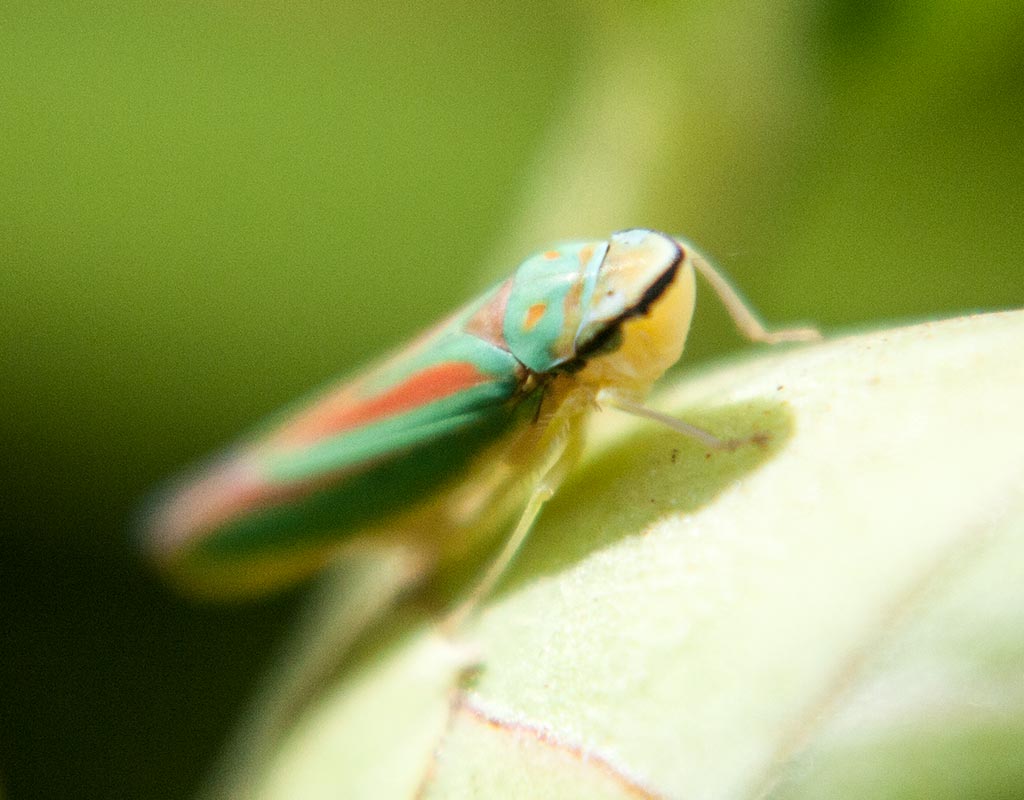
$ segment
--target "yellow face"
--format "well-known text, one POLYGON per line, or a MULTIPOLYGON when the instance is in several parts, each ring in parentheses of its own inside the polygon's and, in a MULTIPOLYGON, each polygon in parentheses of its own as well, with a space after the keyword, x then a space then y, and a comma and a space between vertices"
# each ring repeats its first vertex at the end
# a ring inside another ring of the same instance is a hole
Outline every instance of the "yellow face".
MULTIPOLYGON (((631 231, 632 240, 617 248, 613 237, 595 296, 595 302, 616 310, 617 316, 603 322, 613 338, 606 349, 600 348, 587 358, 586 366, 574 376, 578 383, 598 389, 605 388, 614 389, 624 395, 643 396, 661 375, 681 357, 696 301, 694 269, 689 253, 684 248, 680 259, 679 244, 662 233, 631 231), (623 305, 623 298, 632 299, 632 305, 623 305), (651 299, 648 295, 660 288, 660 293, 651 299)), ((598 319, 602 310, 599 304, 593 311, 598 319)))

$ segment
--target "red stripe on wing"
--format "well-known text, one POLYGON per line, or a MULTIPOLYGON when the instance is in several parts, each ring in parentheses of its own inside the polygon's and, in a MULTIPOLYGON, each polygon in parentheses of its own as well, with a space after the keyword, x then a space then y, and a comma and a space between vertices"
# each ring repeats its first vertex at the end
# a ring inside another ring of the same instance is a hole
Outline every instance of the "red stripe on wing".
POLYGON ((352 392, 347 391, 326 399, 280 431, 274 438, 275 443, 295 446, 312 443, 333 435, 412 410, 432 402, 446 398, 490 380, 491 376, 479 370, 474 364, 467 362, 447 362, 428 367, 414 374, 380 394, 353 402, 352 392))
MULTIPOLYGON (((292 484, 279 484, 265 478, 262 459, 252 451, 233 455, 195 478, 167 501, 157 513, 153 522, 153 540, 158 552, 167 558, 182 550, 186 543, 244 514, 300 498, 337 479, 337 472, 292 484)), ((446 362, 425 368, 380 394, 361 400, 351 386, 325 398, 277 433, 271 441, 273 446, 301 446, 344 431, 417 408, 430 402, 440 400, 489 380, 491 376, 467 362, 446 362)))

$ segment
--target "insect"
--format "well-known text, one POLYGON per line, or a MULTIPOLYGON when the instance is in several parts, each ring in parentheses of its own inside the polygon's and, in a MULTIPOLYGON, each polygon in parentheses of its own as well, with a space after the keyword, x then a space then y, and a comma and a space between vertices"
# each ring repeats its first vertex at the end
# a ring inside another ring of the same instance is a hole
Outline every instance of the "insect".
POLYGON ((528 533, 542 507, 582 452, 584 419, 597 407, 610 407, 656 421, 715 448, 726 444, 712 435, 641 404, 653 383, 681 357, 695 303, 695 272, 706 278, 745 337, 764 343, 818 338, 811 328, 768 332, 726 280, 686 242, 656 231, 637 229, 614 233, 608 240, 569 243, 527 258, 511 276, 390 357, 270 420, 217 459, 193 471, 165 493, 148 520, 146 542, 155 559, 182 583, 203 594, 240 595, 262 593, 309 575, 353 548, 385 543, 409 548, 421 556, 426 569, 460 558, 488 532, 512 528, 502 550, 451 619, 461 621, 495 584, 528 533))

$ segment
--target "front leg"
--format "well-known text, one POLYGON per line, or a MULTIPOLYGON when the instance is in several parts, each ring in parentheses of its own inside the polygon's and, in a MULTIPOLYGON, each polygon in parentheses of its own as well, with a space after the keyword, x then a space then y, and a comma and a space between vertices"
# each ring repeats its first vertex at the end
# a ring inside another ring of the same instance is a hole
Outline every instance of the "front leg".
POLYGON ((709 448, 717 450, 732 451, 749 441, 748 439, 722 439, 696 426, 623 397, 614 391, 603 389, 597 395, 598 405, 605 405, 635 416, 655 421, 704 445, 709 448))
POLYGON ((500 551, 467 595, 441 622, 442 631, 449 636, 454 635, 495 587, 515 558, 528 536, 545 502, 552 497, 582 450, 582 415, 564 406, 540 424, 546 426, 536 445, 542 455, 537 459, 520 456, 529 463, 537 464, 534 470, 536 478, 520 517, 500 551))

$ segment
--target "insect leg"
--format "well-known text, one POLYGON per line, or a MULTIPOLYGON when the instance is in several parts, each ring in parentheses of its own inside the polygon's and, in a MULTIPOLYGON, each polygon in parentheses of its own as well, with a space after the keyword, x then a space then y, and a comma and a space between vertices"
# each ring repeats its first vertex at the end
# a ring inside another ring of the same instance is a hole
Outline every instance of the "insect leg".
POLYGON ((821 335, 815 328, 795 328, 776 331, 768 331, 751 308, 724 276, 702 257, 690 250, 694 267, 710 285, 726 309, 740 333, 751 341, 773 344, 782 342, 801 341, 812 341, 821 339, 821 335))
POLYGON ((442 631, 449 635, 455 634, 464 622, 494 588, 512 562, 525 541, 545 502, 551 498, 582 449, 581 429, 571 412, 563 416, 556 413, 556 419, 547 421, 545 430, 541 437, 541 450, 544 454, 536 471, 537 479, 523 510, 512 532, 497 555, 463 601, 452 610, 441 623, 442 631))
POLYGON ((655 421, 710 448, 718 450, 733 450, 748 441, 747 439, 722 439, 698 427, 684 421, 621 397, 611 392, 603 391, 598 394, 597 402, 635 416, 655 421))
POLYGON ((500 553, 495 558, 469 594, 455 609, 450 612, 442 623, 442 629, 448 633, 456 632, 479 604, 493 589, 515 557, 528 535, 543 505, 554 493, 554 489, 545 481, 541 481, 532 493, 512 533, 506 541, 500 553))

